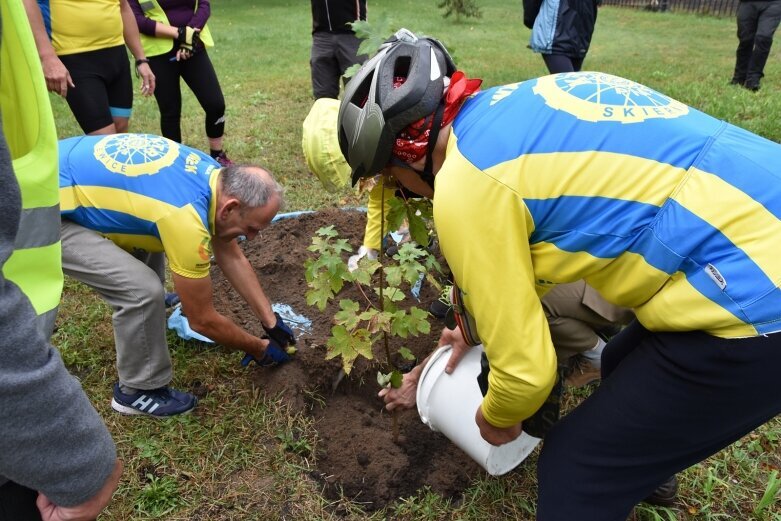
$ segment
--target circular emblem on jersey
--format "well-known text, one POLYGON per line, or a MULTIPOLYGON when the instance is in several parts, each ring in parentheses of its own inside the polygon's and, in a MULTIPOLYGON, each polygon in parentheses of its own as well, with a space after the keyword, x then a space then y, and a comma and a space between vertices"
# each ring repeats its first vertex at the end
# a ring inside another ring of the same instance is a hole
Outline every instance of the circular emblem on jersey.
POLYGON ((144 134, 117 134, 108 136, 95 144, 94 155, 109 171, 133 177, 143 175, 152 175, 173 164, 179 154, 179 144, 159 136, 144 134))
POLYGON ((580 72, 557 74, 539 78, 533 89, 535 94, 542 96, 549 107, 569 113, 581 120, 593 122, 614 121, 625 123, 637 123, 652 119, 672 119, 688 114, 690 107, 652 89, 629 80, 598 72, 580 72))

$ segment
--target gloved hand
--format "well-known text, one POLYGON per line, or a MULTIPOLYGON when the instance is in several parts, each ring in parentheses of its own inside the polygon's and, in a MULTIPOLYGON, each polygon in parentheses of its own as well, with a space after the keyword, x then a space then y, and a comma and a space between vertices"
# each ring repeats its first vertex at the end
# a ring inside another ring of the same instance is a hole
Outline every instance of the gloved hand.
POLYGON ((269 337, 271 339, 277 344, 284 348, 291 344, 296 345, 296 339, 293 332, 289 326, 287 326, 279 314, 275 312, 274 314, 276 318, 276 325, 272 328, 268 328, 263 324, 263 328, 269 337))
POLYGON ((268 367, 276 365, 280 365, 291 361, 291 357, 287 353, 284 348, 280 347, 275 341, 269 339, 269 343, 264 354, 263 358, 259 360, 254 356, 248 353, 247 352, 241 362, 242 367, 246 367, 253 361, 262 367, 268 367))
POLYGON ((193 51, 201 46, 200 34, 200 30, 187 26, 178 28, 178 34, 176 41, 179 45, 179 47, 190 51, 193 51))

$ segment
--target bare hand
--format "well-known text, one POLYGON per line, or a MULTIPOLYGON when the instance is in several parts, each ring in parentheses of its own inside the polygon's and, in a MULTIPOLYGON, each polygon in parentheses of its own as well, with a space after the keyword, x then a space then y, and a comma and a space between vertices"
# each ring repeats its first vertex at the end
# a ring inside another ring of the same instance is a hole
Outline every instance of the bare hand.
POLYGON ((123 470, 123 465, 121 461, 117 459, 113 470, 100 490, 91 498, 82 504, 72 507, 61 507, 54 504, 43 494, 39 493, 36 503, 41 515, 43 521, 90 521, 96 519, 111 500, 112 496, 118 485, 119 480, 123 470))
POLYGON ((377 394, 384 399, 386 410, 391 411, 396 408, 405 409, 410 409, 416 405, 416 395, 419 377, 423 367, 422 363, 408 373, 404 374, 401 386, 395 389, 390 387, 384 388, 377 394))
POLYGON ((156 81, 155 76, 148 64, 149 63, 142 63, 137 66, 137 71, 141 79, 141 94, 147 96, 151 96, 154 92, 156 85, 156 81))
POLYGON ((497 446, 511 442, 521 435, 522 429, 521 422, 511 427, 503 428, 496 427, 487 422, 483 416, 482 408, 478 407, 476 412, 475 419, 480 431, 481 437, 486 441, 492 445, 497 446))
POLYGON ((42 67, 48 91, 58 94, 65 98, 67 94, 68 87, 76 87, 67 69, 61 61, 55 54, 42 61, 42 67))
POLYGON ((449 345, 452 347, 451 354, 446 366, 445 371, 447 374, 451 374, 469 349, 471 348, 464 340, 459 327, 454 328, 456 329, 451 330, 447 328, 443 330, 439 341, 438 346, 449 345))

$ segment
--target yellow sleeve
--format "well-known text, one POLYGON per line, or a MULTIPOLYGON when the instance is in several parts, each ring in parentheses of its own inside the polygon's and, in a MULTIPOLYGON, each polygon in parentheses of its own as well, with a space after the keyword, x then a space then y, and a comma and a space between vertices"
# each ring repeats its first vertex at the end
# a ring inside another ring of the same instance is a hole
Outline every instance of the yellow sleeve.
MULTIPOLYGON (((388 202, 391 198, 395 197, 396 186, 394 182, 385 181, 384 186, 382 182, 378 182, 369 193, 369 197, 367 205, 367 220, 363 242, 363 246, 370 249, 379 250, 381 242, 381 219, 386 218, 390 209, 388 202), (384 211, 384 216, 382 210, 383 199, 385 200, 384 211)), ((387 222, 384 230, 386 234, 394 230, 388 230, 387 222)))
POLYGON ((482 403, 482 411, 487 421, 497 427, 508 427, 533 415, 549 395, 555 381, 556 357, 540 299, 535 289, 535 279, 528 239, 534 227, 522 198, 513 188, 495 180, 462 158, 455 147, 451 147, 445 164, 437 175, 434 202, 434 219, 442 250, 453 273, 455 281, 463 292, 463 305, 474 318, 490 364, 489 389, 482 403))
POLYGON ((208 276, 212 255, 211 236, 195 210, 190 204, 169 214, 157 222, 158 229, 163 247, 171 270, 175 273, 184 277, 197 279, 208 276))

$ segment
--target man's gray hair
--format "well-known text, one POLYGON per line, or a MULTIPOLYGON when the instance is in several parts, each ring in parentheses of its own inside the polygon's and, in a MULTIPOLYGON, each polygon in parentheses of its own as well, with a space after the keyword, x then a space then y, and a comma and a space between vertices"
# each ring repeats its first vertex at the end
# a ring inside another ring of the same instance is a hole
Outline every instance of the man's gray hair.
POLYGON ((246 165, 232 165, 222 169, 220 175, 222 192, 226 195, 238 199, 244 207, 253 208, 265 206, 274 195, 278 195, 280 202, 280 209, 282 209, 284 189, 276 182, 268 171, 261 167, 246 165), (258 174, 257 169, 265 171, 268 175, 264 176, 258 174))

